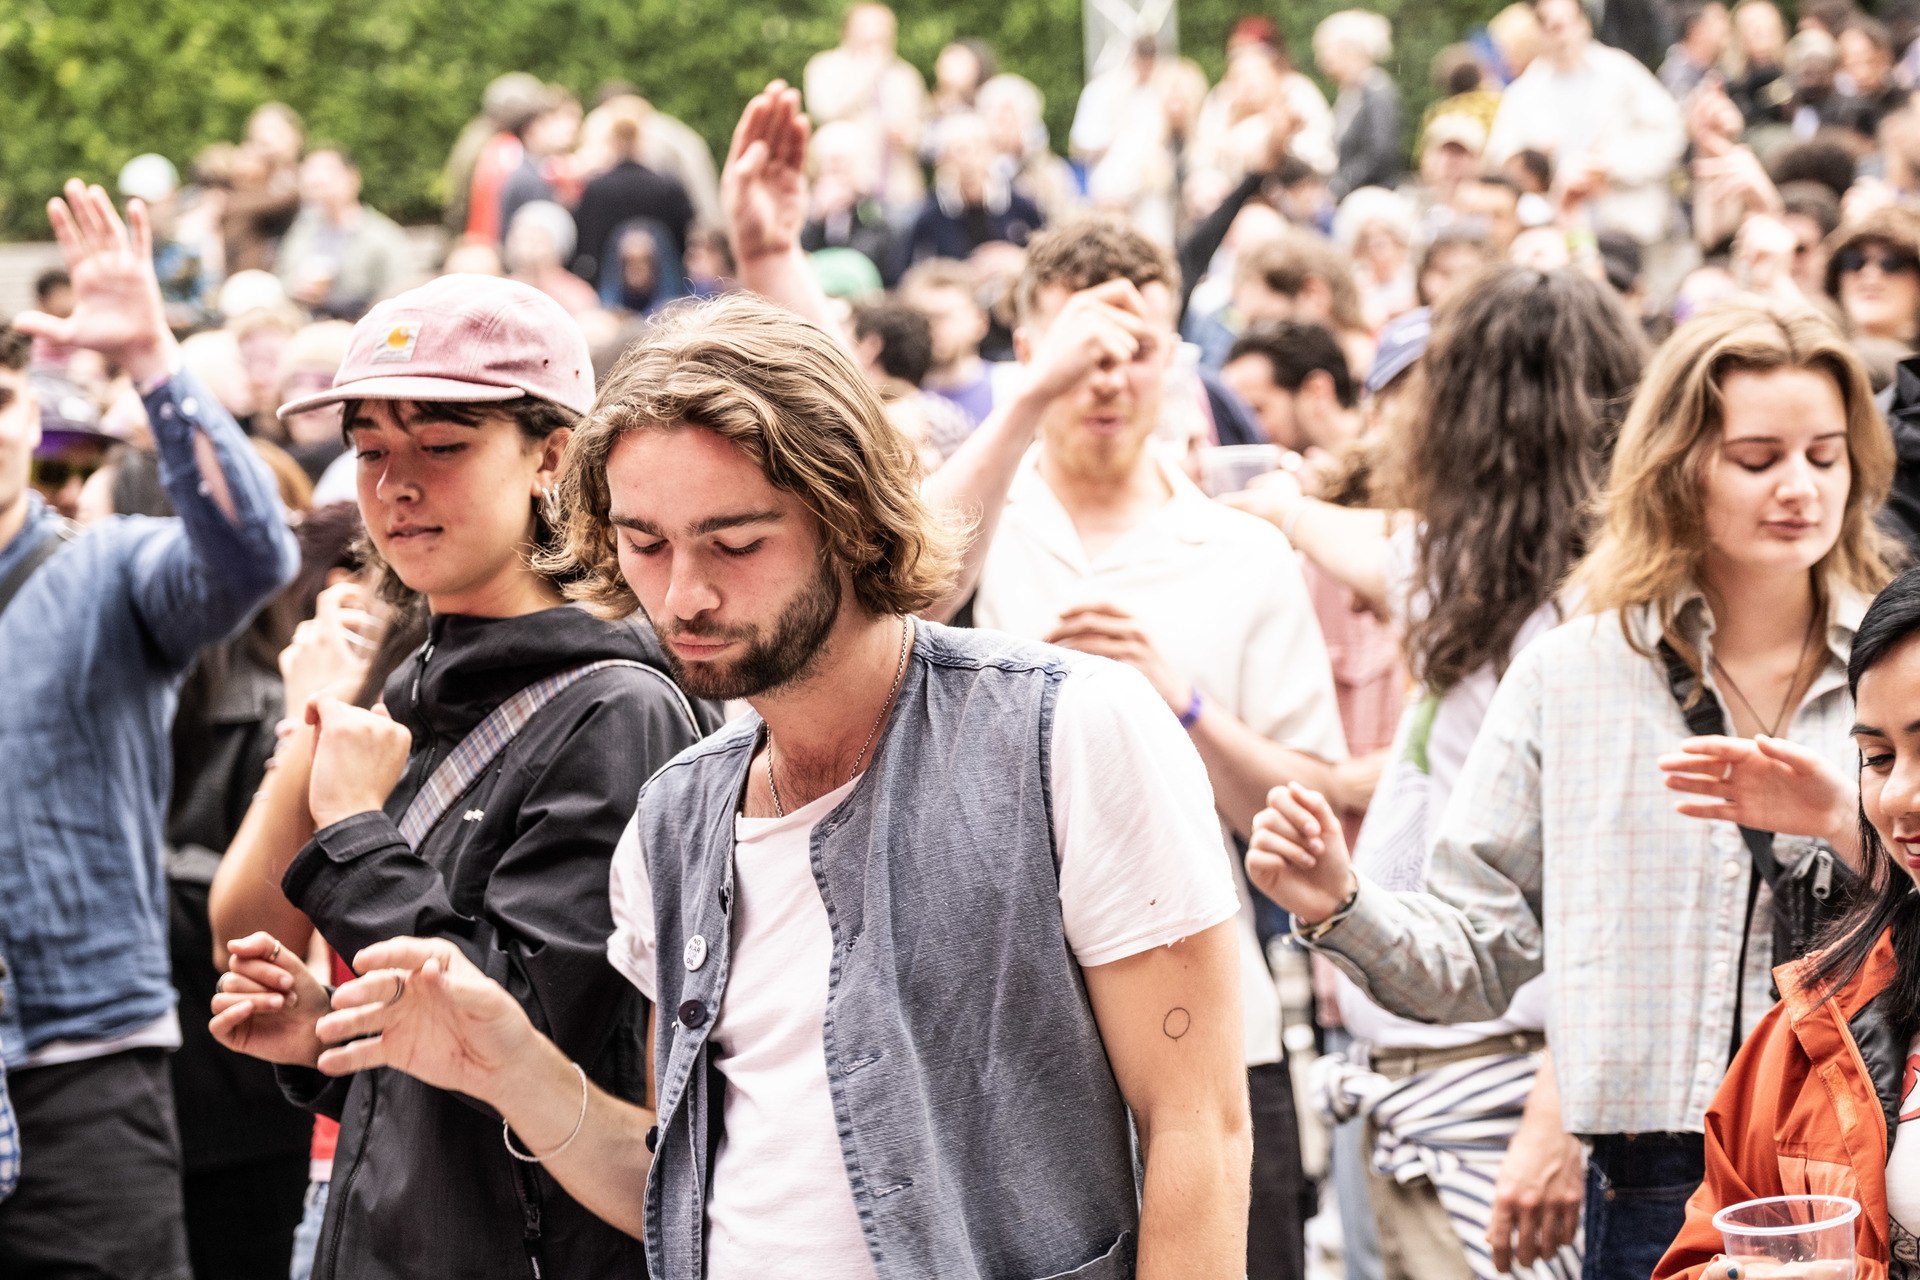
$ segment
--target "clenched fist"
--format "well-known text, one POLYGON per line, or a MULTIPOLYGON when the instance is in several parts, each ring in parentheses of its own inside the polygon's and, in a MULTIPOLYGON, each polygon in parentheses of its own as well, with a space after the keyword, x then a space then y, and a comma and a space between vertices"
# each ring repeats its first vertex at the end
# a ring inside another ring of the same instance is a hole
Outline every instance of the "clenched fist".
POLYGON ((306 721, 317 730, 309 792, 309 805, 316 828, 323 828, 361 813, 380 810, 403 773, 411 746, 411 732, 391 719, 383 706, 366 711, 331 696, 319 696, 307 704, 306 721))
POLYGON ((1246 865, 1247 877, 1258 888, 1307 927, 1323 921, 1338 911, 1355 889, 1357 883, 1339 820, 1324 796, 1295 782, 1270 792, 1268 806, 1256 817, 1246 865))

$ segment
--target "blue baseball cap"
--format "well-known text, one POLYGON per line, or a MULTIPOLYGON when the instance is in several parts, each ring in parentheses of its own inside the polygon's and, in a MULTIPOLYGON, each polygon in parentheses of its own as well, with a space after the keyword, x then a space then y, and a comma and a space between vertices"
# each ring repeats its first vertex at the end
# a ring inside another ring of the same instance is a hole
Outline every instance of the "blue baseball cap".
POLYGON ((1415 364, 1425 352, 1431 332, 1431 313, 1429 308, 1422 307, 1396 317, 1382 330, 1375 358, 1364 381, 1364 390, 1369 395, 1378 394, 1415 364))

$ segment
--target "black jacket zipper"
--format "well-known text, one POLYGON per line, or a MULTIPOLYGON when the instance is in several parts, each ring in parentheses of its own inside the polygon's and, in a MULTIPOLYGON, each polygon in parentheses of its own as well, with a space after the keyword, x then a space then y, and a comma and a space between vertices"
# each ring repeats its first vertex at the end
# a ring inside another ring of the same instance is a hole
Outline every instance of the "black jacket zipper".
MULTIPOLYGON (((350 1210, 349 1198, 353 1182, 362 1162, 367 1144, 364 1140, 358 1146, 353 1161, 344 1179, 330 1179, 328 1216, 334 1218, 334 1228, 327 1240, 325 1267, 316 1267, 315 1274, 329 1280, 337 1280, 336 1266, 347 1215, 350 1210)), ((370 1073, 366 1078, 368 1091, 367 1130, 371 1132, 377 1098, 378 1077, 370 1073)))

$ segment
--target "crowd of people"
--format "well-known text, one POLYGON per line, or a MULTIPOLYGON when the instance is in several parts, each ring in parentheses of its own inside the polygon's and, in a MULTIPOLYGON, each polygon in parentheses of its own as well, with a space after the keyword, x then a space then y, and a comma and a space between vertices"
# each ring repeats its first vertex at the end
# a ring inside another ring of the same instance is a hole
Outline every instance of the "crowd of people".
POLYGON ((724 159, 625 83, 581 99, 520 72, 498 78, 447 160, 445 226, 404 229, 365 202, 353 158, 268 103, 236 145, 128 161, 113 192, 74 180, 48 207, 64 263, 0 333, 0 659, 19 681, 0 743, 0 1276, 223 1280, 476 1276, 1303 1277, 1337 1267, 1351 1280, 1739 1280, 1773 1274, 1723 1252, 1716 1211, 1762 1196, 1824 1194, 1857 1201, 1855 1275, 1920 1280, 1920 568, 1920 340, 1920 6, 1647 4, 1514 3, 1434 58, 1435 104, 1413 121, 1391 76, 1392 24, 1356 9, 1317 26, 1309 77, 1266 17, 1234 26, 1219 83, 1145 33, 1089 78, 1058 150, 1038 90, 978 39, 948 45, 927 79, 897 52, 890 9, 854 4, 838 44, 746 103, 724 159))

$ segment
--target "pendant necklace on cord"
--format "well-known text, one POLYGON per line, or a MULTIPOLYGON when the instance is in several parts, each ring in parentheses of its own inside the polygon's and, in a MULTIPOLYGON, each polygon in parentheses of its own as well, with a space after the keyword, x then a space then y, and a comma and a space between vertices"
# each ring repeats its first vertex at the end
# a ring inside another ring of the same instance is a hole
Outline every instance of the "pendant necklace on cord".
MULTIPOLYGON (((851 783, 859 774, 867 754, 903 682, 909 650, 912 630, 910 622, 904 616, 901 620, 901 644, 896 670, 889 693, 857 754, 847 782, 851 783)), ((770 726, 767 731, 767 775, 776 817, 786 816, 775 779, 773 734, 770 726)))
POLYGON ((1817 611, 1805 637, 1794 672, 1779 712, 1770 726, 1759 714, 1752 703, 1741 690, 1723 663, 1715 656, 1710 662, 1725 683, 1727 688, 1745 709, 1755 724, 1764 729, 1767 736, 1779 738, 1782 728, 1789 720, 1819 625, 1819 617, 1817 611))

